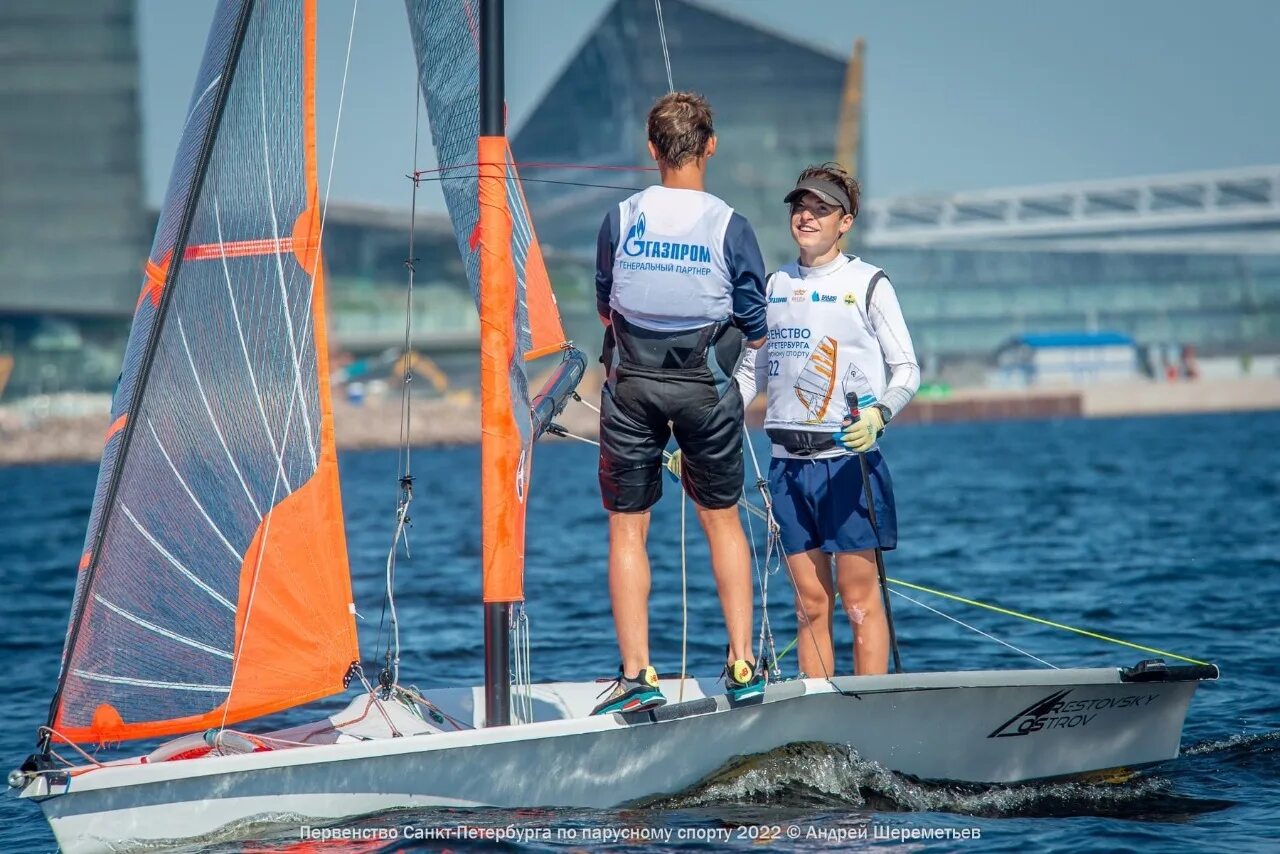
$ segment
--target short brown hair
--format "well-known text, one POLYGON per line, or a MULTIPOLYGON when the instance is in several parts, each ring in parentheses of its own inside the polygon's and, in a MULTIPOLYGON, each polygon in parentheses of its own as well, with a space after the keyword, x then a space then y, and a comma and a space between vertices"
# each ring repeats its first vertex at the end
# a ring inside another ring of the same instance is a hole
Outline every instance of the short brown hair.
POLYGON ((797 179, 797 183, 811 177, 819 177, 836 183, 845 189, 852 206, 846 213, 850 214, 856 219, 859 211, 860 189, 860 184, 837 163, 833 162, 827 162, 821 165, 807 167, 797 179))
POLYGON ((703 156, 714 133, 711 108, 704 97, 694 92, 673 92, 662 97, 654 105, 648 114, 647 125, 648 138, 657 150, 659 160, 668 167, 678 168, 686 164, 689 160, 703 156))

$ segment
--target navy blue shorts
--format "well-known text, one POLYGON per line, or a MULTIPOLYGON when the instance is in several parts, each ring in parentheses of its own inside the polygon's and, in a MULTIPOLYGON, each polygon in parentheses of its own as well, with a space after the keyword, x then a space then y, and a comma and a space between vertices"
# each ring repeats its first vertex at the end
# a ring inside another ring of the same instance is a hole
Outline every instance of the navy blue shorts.
POLYGON ((897 525, 891 478, 887 464, 877 449, 866 455, 879 533, 878 539, 868 517, 865 491, 858 456, 850 455, 826 459, 802 459, 772 458, 769 470, 769 484, 784 551, 791 554, 817 549, 830 553, 861 551, 879 546, 885 550, 897 547, 897 525))

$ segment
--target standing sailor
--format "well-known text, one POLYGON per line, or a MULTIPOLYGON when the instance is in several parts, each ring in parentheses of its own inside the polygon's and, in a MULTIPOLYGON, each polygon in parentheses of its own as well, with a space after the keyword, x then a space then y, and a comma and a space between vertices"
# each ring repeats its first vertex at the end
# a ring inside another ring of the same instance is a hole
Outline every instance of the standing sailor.
POLYGON ((835 673, 832 617, 836 589, 855 630, 854 657, 857 674, 886 673, 889 631, 874 550, 895 548, 897 539, 896 513, 889 469, 875 443, 890 420, 906 406, 919 387, 919 367, 895 292, 883 270, 840 251, 840 239, 851 229, 858 211, 858 183, 835 164, 806 168, 785 200, 790 206, 790 226, 800 257, 768 278, 768 350, 749 352, 736 376, 748 404, 761 388, 767 392, 765 427, 773 443, 769 479, 775 517, 797 595, 798 651, 801 672, 812 677, 835 673), (868 512, 863 468, 857 454, 864 457, 875 516, 868 512))
POLYGON ((606 216, 599 235, 596 276, 598 311, 607 328, 604 353, 607 375, 601 402, 599 482, 610 529, 609 583, 622 664, 618 682, 594 713, 641 710, 665 704, 648 650, 648 604, 650 573, 646 544, 651 508, 661 495, 663 452, 672 433, 685 456, 684 488, 693 500, 707 540, 728 633, 727 691, 738 700, 764 691, 751 650, 753 597, 748 546, 736 507, 743 490, 742 397, 732 377, 744 348, 760 348, 765 340, 764 264, 749 222, 703 188, 707 162, 716 149, 711 110, 701 95, 674 92, 657 101, 647 119, 648 148, 659 169, 662 182, 626 199, 606 216))

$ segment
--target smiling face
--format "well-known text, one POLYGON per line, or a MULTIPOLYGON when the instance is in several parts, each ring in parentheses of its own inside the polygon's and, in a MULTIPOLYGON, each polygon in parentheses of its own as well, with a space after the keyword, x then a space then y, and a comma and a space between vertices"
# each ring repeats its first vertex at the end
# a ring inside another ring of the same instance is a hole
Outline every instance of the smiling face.
POLYGON ((842 207, 828 203, 812 192, 807 192, 791 203, 790 227, 792 235, 799 248, 802 261, 811 266, 831 260, 838 251, 838 241, 853 225, 854 217, 844 212, 842 207))

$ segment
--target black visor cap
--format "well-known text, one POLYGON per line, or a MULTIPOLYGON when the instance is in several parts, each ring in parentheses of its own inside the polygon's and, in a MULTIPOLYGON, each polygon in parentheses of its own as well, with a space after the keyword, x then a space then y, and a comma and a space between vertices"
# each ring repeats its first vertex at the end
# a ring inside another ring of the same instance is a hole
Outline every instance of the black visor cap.
POLYGON ((851 212, 852 204, 845 189, 837 182, 818 176, 813 176, 799 181, 794 189, 785 196, 784 203, 792 204, 807 192, 811 192, 828 204, 839 206, 847 213, 851 212))

